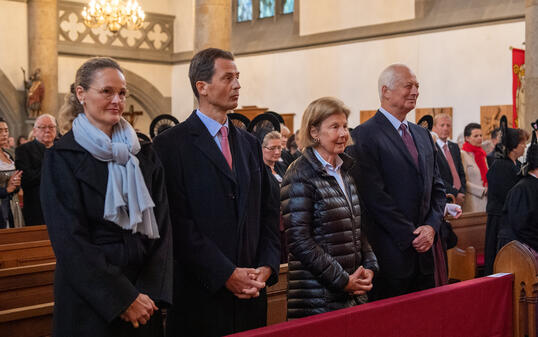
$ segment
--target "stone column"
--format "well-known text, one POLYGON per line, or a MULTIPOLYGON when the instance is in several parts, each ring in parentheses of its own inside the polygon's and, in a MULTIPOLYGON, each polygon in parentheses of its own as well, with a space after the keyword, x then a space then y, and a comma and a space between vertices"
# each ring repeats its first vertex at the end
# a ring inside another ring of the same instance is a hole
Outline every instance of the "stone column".
POLYGON ((525 25, 526 34, 525 39, 525 97, 526 103, 524 115, 520 118, 520 122, 519 126, 524 129, 530 131, 530 122, 538 120, 538 0, 526 0, 525 25))
POLYGON ((28 38, 29 60, 29 74, 33 73, 37 68, 41 68, 41 80, 44 86, 44 97, 41 107, 41 113, 47 113, 56 116, 58 111, 58 49, 57 45, 58 35, 58 13, 57 0, 28 0, 27 6, 28 16, 28 38))
POLYGON ((195 19, 194 42, 194 53, 209 47, 213 47, 226 50, 230 50, 231 42, 232 16, 232 0, 195 0, 195 19))

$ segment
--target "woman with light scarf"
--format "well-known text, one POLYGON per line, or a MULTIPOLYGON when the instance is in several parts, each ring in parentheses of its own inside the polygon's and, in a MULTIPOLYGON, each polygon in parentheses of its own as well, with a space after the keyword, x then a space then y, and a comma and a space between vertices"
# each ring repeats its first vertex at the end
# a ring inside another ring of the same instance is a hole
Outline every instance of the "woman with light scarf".
POLYGON ((80 67, 60 114, 72 121, 72 130, 65 135, 47 152, 43 166, 41 188, 43 212, 57 260, 55 280, 55 303, 53 336, 163 336, 163 323, 160 309, 171 304, 172 276, 172 246, 170 222, 162 168, 149 143, 141 145, 132 126, 121 117, 127 96, 126 82, 120 66, 111 58, 91 58, 80 67))

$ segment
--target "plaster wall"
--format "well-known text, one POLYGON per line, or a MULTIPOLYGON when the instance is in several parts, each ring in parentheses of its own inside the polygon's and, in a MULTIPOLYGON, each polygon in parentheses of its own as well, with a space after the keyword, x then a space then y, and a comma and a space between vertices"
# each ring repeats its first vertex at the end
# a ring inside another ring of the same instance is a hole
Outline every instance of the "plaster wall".
POLYGON ((299 21, 300 25, 300 35, 307 35, 365 26, 392 22, 405 20, 409 20, 415 18, 415 0, 378 0, 374 1, 368 0, 334 0, 330 1, 322 0, 310 0, 306 1, 300 1, 299 21))
MULTIPOLYGON (((356 126, 360 119, 359 111, 377 109, 379 105, 377 82, 379 73, 389 64, 399 62, 409 65, 415 72, 420 83, 420 94, 417 107, 453 107, 454 117, 454 136, 458 135, 468 122, 480 122, 480 105, 511 104, 511 46, 520 47, 525 37, 525 22, 514 22, 400 37, 293 51, 238 57, 236 62, 241 73, 240 79, 242 87, 239 105, 255 105, 283 113, 295 113, 295 128, 299 127, 303 111, 313 99, 330 95, 341 99, 352 109, 349 126, 356 126)), ((183 120, 193 108, 192 94, 188 82, 188 65, 174 65, 172 80, 173 113, 183 120)), ((407 117, 414 122, 414 110, 407 117)))
MULTIPOLYGON (((172 66, 151 63, 131 62, 120 61, 120 66, 135 73, 148 81, 158 89, 163 96, 170 97, 172 93, 171 86, 171 70, 172 66)), ((67 93, 75 78, 76 71, 84 62, 88 58, 76 57, 60 56, 58 60, 59 64, 58 88, 60 93, 67 93)))
POLYGON ((27 76, 29 72, 28 65, 28 41, 27 18, 27 4, 23 2, 19 2, 0 0, 0 68, 10 81, 13 86, 18 90, 24 90, 23 80, 23 76, 21 71, 21 67, 25 68, 27 76))
POLYGON ((192 51, 194 48, 194 12, 195 8, 194 4, 194 0, 177 0, 173 2, 173 6, 175 18, 174 25, 174 52, 179 52, 192 51))

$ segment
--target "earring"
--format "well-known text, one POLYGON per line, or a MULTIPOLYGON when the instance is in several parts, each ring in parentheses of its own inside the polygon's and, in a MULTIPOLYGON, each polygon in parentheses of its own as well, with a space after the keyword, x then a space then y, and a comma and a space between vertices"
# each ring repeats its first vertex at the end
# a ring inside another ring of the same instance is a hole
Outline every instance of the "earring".
POLYGON ((319 138, 315 138, 314 140, 317 144, 318 142, 319 144, 320 140, 319 138))

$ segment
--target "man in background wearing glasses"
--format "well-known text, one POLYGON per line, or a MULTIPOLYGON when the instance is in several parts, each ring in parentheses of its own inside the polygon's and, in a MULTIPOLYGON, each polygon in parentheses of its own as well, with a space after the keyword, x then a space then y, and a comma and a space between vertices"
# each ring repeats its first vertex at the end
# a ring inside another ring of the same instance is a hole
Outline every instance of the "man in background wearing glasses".
POLYGON ((23 171, 23 176, 21 181, 21 185, 24 195, 24 205, 22 209, 26 226, 40 225, 44 224, 43 216, 41 211, 40 194, 41 168, 45 150, 53 145, 57 134, 56 129, 56 120, 52 115, 46 114, 42 114, 36 120, 33 129, 34 140, 24 144, 15 149, 15 165, 17 170, 23 171))

